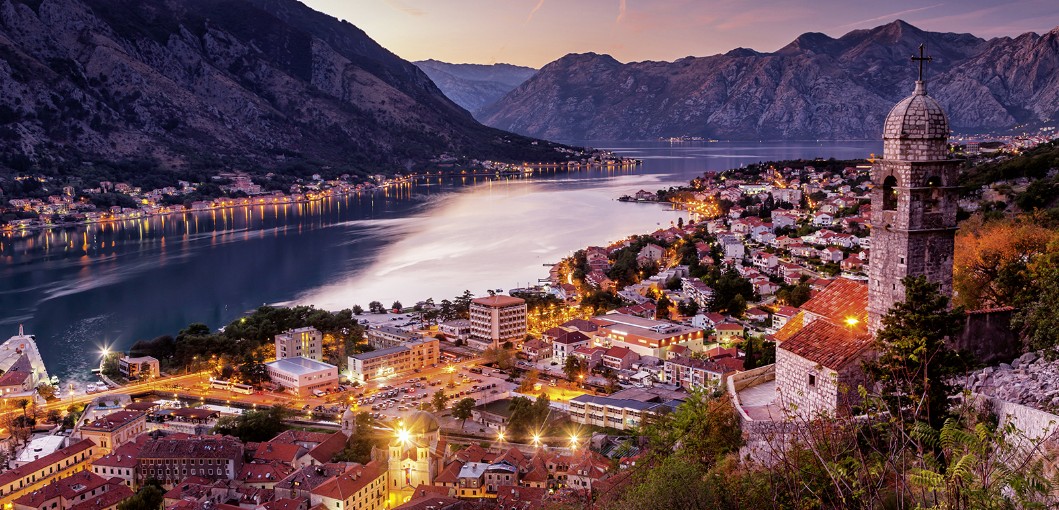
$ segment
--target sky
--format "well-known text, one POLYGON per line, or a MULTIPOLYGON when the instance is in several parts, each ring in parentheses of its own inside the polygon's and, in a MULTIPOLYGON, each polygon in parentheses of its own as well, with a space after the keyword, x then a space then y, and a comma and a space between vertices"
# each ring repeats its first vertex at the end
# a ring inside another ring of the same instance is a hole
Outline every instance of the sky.
POLYGON ((568 53, 593 52, 610 54, 620 61, 673 60, 688 56, 708 56, 742 46, 771 53, 805 32, 822 32, 835 38, 854 29, 871 28, 900 18, 926 31, 967 32, 981 37, 1014 36, 1030 31, 1044 33, 1059 25, 1059 0, 1019 0, 1007 1, 967 0, 924 1, 802 0, 409 0, 302 0, 307 5, 358 26, 376 41, 406 60, 436 59, 456 63, 510 63, 538 68, 568 53))

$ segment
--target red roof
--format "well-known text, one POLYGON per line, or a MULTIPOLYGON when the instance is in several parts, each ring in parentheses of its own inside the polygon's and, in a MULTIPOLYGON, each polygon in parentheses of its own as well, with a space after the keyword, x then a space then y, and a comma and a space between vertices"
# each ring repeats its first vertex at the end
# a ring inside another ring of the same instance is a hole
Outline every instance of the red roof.
POLYGON ((503 295, 496 295, 479 298, 472 300, 472 303, 486 306, 496 308, 506 307, 525 304, 525 300, 519 298, 503 295))
POLYGON ((855 318, 861 324, 867 324, 867 311, 868 291, 866 283, 845 278, 838 278, 833 281, 801 307, 805 311, 830 319, 834 323, 842 324, 850 317, 855 318))
POLYGON ((355 494, 380 477, 385 472, 378 462, 373 461, 365 465, 356 465, 337 476, 313 489, 312 494, 343 501, 355 494))
POLYGON ((112 413, 98 419, 82 427, 82 430, 99 431, 112 432, 144 416, 144 413, 137 411, 129 411, 125 410, 112 413))
POLYGON ((91 497, 68 508, 68 510, 98 510, 110 508, 127 499, 134 495, 131 489, 122 482, 108 482, 107 492, 91 497))
POLYGON ((61 461, 79 454, 96 446, 92 440, 88 439, 84 439, 76 443, 56 451, 41 458, 31 462, 0 473, 0 486, 6 486, 31 474, 37 472, 61 461))
POLYGON ((857 357, 872 344, 871 338, 863 328, 853 329, 837 325, 827 320, 816 320, 803 328, 788 340, 780 344, 779 348, 833 370, 838 370, 857 357))

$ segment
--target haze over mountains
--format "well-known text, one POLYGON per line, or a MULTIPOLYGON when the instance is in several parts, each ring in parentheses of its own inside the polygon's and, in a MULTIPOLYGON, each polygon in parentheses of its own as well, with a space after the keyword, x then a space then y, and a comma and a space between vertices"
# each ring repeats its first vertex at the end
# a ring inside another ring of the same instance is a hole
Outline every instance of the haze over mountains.
POLYGON ((564 157, 548 145, 483 126, 442 94, 422 71, 383 48, 357 27, 313 10, 294 0, 0 0, 0 166, 17 171, 39 166, 70 170, 81 162, 152 158, 168 167, 280 168, 294 163, 376 173, 420 166, 444 152, 455 156, 514 161, 556 160, 564 157))
POLYGON ((1031 33, 987 40, 968 34, 926 32, 900 20, 868 30, 856 30, 836 39, 820 33, 806 33, 772 54, 741 48, 710 57, 689 57, 672 62, 621 63, 609 56, 591 53, 567 55, 543 67, 537 74, 477 115, 485 124, 522 134, 554 140, 624 140, 689 135, 726 139, 877 139, 886 113, 895 102, 911 93, 917 70, 908 59, 923 42, 934 61, 927 66, 928 90, 948 111, 952 127, 959 132, 1004 131, 1019 124, 1050 121, 1059 118, 1059 27, 1043 35, 1031 33))
POLYGON ((489 65, 473 64, 454 64, 433 60, 413 62, 425 72, 444 94, 459 105, 475 115, 484 107, 495 102, 530 78, 537 70, 532 68, 501 63, 489 65))

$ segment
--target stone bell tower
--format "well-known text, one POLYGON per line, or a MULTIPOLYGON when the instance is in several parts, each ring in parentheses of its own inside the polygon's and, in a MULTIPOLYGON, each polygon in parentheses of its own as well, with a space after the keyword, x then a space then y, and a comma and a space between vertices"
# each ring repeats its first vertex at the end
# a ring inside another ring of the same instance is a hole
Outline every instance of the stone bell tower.
POLYGON ((901 280, 907 276, 925 275, 929 281, 939 284, 941 292, 951 295, 955 232, 957 225, 957 180, 959 161, 949 158, 948 141, 949 127, 946 115, 940 105, 928 95, 923 75, 923 64, 931 58, 924 57, 921 45, 920 56, 911 58, 920 64, 920 73, 913 94, 897 103, 890 112, 884 124, 883 135, 884 144, 883 159, 875 161, 871 171, 871 178, 874 185, 871 202, 871 251, 869 273, 869 330, 874 336, 881 327, 881 319, 895 303, 904 301, 906 293, 901 280))

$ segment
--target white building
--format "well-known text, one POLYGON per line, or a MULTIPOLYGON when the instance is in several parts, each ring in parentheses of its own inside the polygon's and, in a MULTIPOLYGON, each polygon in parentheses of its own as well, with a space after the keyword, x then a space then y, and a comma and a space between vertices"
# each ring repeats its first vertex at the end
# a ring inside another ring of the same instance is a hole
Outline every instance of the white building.
POLYGON ((336 388, 338 384, 338 371, 336 366, 299 356, 290 358, 280 359, 266 364, 271 381, 282 386, 289 392, 300 397, 310 396, 314 391, 324 391, 336 388))
POLYGON ((275 347, 277 360, 298 357, 304 357, 319 362, 323 361, 322 342, 323 334, 311 326, 286 331, 275 336, 275 347))
POLYGON ((129 379, 144 378, 156 378, 160 376, 160 363, 158 359, 150 356, 133 357, 123 356, 119 361, 118 366, 119 372, 125 377, 129 379))
POLYGON ((350 380, 362 383, 371 380, 405 373, 438 363, 440 354, 439 341, 435 338, 425 338, 420 341, 411 341, 404 344, 357 354, 348 357, 348 365, 350 372, 350 380))

